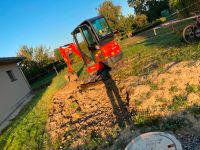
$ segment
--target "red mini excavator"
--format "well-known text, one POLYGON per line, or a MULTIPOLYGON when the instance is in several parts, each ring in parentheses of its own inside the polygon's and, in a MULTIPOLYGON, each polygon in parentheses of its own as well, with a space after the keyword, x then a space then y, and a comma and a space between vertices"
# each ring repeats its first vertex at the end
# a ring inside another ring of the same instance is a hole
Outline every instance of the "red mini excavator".
POLYGON ((69 54, 73 53, 83 60, 88 72, 91 73, 97 72, 103 69, 104 65, 102 64, 114 63, 121 59, 122 57, 122 53, 118 43, 117 42, 114 38, 114 33, 108 24, 107 20, 102 16, 98 16, 84 21, 74 29, 72 33, 75 43, 71 43, 64 46, 60 47, 60 52, 62 56, 67 64, 69 73, 74 73, 70 59, 69 54))

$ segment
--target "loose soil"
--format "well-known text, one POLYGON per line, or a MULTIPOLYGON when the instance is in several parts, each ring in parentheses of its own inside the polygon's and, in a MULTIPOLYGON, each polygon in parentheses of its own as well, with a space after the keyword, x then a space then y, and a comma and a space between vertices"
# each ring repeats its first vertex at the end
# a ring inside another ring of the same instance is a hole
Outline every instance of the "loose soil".
POLYGON ((153 131, 163 131, 173 133, 182 143, 184 150, 191 149, 195 150, 200 149, 200 113, 198 108, 197 111, 191 111, 194 106, 199 108, 200 104, 200 61, 193 62, 183 62, 167 64, 161 71, 155 71, 151 74, 144 77, 132 76, 126 79, 122 80, 115 76, 111 79, 104 82, 100 81, 92 84, 84 85, 79 81, 69 82, 62 90, 55 94, 47 125, 53 143, 60 141, 61 148, 65 147, 73 149, 82 149, 87 142, 88 138, 103 139, 108 142, 102 142, 98 149, 123 149, 130 140, 135 137, 144 132, 153 131), (174 128, 164 128, 162 127, 169 123, 165 120, 174 118, 184 118, 186 125, 172 130, 174 128), (154 125, 153 123, 146 125, 145 120, 159 120, 159 125, 154 125), (143 126, 139 126, 141 117, 144 121, 143 126))

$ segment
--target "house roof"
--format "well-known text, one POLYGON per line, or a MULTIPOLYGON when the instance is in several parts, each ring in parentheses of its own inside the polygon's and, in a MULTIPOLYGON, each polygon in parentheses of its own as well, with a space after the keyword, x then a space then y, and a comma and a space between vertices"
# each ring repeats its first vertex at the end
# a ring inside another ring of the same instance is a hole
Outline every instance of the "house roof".
POLYGON ((4 65, 17 63, 25 59, 24 57, 0 57, 0 65, 4 65))

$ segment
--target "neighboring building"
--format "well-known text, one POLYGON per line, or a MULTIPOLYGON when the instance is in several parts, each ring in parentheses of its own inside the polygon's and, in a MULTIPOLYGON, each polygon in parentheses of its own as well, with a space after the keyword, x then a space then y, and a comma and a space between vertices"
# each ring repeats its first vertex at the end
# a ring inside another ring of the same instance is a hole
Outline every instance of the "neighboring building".
POLYGON ((16 111, 18 107, 22 105, 22 104, 31 94, 31 90, 30 86, 25 77, 23 73, 17 63, 23 60, 25 58, 19 57, 9 57, 7 58, 0 58, 0 125, 6 120, 16 111))

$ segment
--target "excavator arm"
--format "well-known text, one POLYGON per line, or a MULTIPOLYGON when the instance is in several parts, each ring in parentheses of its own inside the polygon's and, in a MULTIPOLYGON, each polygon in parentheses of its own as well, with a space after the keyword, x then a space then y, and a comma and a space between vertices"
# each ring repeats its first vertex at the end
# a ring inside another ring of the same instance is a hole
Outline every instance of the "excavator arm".
POLYGON ((68 44, 59 48, 60 52, 60 53, 62 56, 68 67, 68 72, 70 73, 74 73, 74 72, 70 59, 69 55, 70 53, 74 53, 76 55, 81 59, 83 59, 83 58, 80 52, 74 43, 69 43, 71 44, 68 44))

